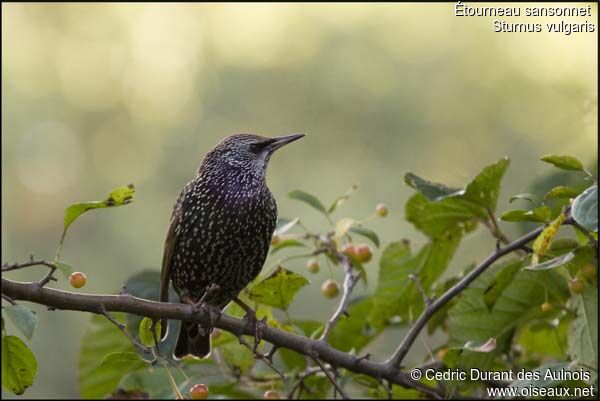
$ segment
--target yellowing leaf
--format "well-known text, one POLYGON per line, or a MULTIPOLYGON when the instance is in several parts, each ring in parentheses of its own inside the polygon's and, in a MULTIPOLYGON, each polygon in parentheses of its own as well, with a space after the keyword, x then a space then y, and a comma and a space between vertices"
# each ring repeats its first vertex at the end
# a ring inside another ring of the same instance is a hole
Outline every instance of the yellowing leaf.
POLYGON ((94 201, 78 203, 71 205, 65 210, 64 223, 64 230, 66 231, 71 224, 82 214, 92 209, 101 208, 113 207, 125 205, 132 202, 135 191, 133 184, 129 184, 129 185, 116 188, 112 191, 104 201, 94 201))
POLYGON ((356 222, 354 219, 345 217, 341 219, 336 223, 335 228, 335 238, 340 239, 346 235, 348 231, 356 222))
POLYGON ((540 257, 544 256, 545 253, 550 243, 557 233, 559 228, 565 220, 565 216, 562 212, 558 217, 543 230, 534 242, 532 247, 533 251, 532 259, 531 264, 533 266, 537 265, 540 257))

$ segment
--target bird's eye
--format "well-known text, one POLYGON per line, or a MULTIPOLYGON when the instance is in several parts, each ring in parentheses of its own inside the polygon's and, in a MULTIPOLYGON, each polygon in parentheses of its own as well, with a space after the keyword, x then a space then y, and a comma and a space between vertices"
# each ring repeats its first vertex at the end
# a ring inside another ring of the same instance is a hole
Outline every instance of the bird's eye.
POLYGON ((261 152, 264 148, 264 144, 262 143, 253 143, 249 145, 249 150, 253 153, 257 154, 261 152))

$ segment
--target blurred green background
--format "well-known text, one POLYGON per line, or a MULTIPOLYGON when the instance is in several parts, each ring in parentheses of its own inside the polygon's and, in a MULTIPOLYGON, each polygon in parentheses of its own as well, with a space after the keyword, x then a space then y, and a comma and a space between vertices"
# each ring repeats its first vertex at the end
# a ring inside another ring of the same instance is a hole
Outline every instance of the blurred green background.
MULTIPOLYGON (((60 235, 64 207, 75 201, 101 199, 115 186, 134 182, 137 190, 135 203, 123 208, 91 212, 74 224, 63 248, 63 258, 88 276, 87 293, 116 292, 128 276, 144 268, 158 269, 172 204, 181 187, 191 178, 205 153, 220 139, 233 133, 250 132, 271 136, 304 131, 309 136, 277 153, 270 164, 269 183, 283 217, 300 217, 313 229, 327 229, 326 221, 309 208, 285 196, 291 189, 302 189, 317 195, 327 203, 357 182, 361 190, 337 212, 337 217, 369 215, 377 202, 386 202, 391 210, 390 217, 372 222, 385 243, 410 236, 417 245, 425 240, 403 219, 403 205, 413 191, 403 184, 403 174, 408 171, 457 187, 467 182, 482 167, 508 155, 512 161, 504 181, 499 210, 505 210, 509 194, 526 191, 533 180, 553 169, 537 160, 544 153, 567 153, 592 164, 597 158, 597 6, 592 4, 592 18, 547 18, 534 21, 593 22, 595 33, 493 33, 491 17, 454 17, 454 3, 431 4, 168 4, 2 4, 2 262, 23 261, 33 252, 39 257, 52 259, 60 235)), ((40 361, 38 377, 27 397, 77 397, 77 353, 89 315, 35 308, 41 321, 30 345, 40 361)), ((299 318, 325 319, 336 304, 319 296, 319 285, 330 273, 324 268, 295 300, 291 313, 299 318)), ((487 233, 480 230, 464 241, 451 268, 457 270, 485 255, 494 244, 487 233)), ((398 343, 401 330, 386 332, 368 348, 374 359, 382 358, 398 343)), ((37 279, 41 272, 12 272, 9 277, 22 280, 37 279)), ((419 362, 425 351, 420 342, 410 357, 419 362)), ((303 261, 288 262, 287 267, 303 273, 303 261)), ((368 265, 372 283, 376 283, 376 263, 368 265)), ((52 287, 69 289, 63 279, 52 287)), ((534 22, 521 16, 512 21, 534 22)), ((517 234, 506 224, 509 237, 517 234)), ((265 271, 276 261, 270 258, 265 271)))

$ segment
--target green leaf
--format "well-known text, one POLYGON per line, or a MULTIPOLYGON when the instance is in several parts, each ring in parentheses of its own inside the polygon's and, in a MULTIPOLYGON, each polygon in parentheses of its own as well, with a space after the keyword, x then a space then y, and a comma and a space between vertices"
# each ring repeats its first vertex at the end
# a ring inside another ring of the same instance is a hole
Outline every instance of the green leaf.
POLYGON ((509 199, 509 203, 511 203, 516 200, 521 199, 526 200, 530 202, 535 206, 539 206, 541 204, 541 200, 539 198, 536 194, 528 193, 523 193, 515 195, 514 195, 509 199))
POLYGON ((575 188, 570 187, 566 186, 558 186, 553 188, 548 192, 546 194, 544 198, 546 199, 567 198, 574 198, 581 192, 575 188))
POLYGON ((335 199, 330 206, 327 211, 328 215, 332 213, 338 208, 358 189, 358 185, 354 184, 351 188, 342 195, 335 199))
POLYGON ((460 196, 464 199, 479 205, 494 212, 496 209, 500 188, 500 182, 509 164, 509 160, 506 157, 497 162, 482 169, 482 171, 476 176, 474 180, 469 183, 465 189, 465 194, 460 196))
POLYGON ((564 277, 551 270, 537 272, 523 271, 518 272, 510 283, 502 292, 491 310, 487 306, 484 301, 484 293, 498 274, 498 270, 505 266, 499 263, 483 273, 463 292, 458 300, 448 313, 449 344, 461 346, 469 341, 486 341, 493 336, 497 341, 497 346, 494 351, 484 354, 466 351, 461 355, 460 362, 461 369, 476 368, 482 370, 489 369, 496 356, 505 351, 514 330, 522 322, 526 322, 542 313, 539 306, 547 297, 549 302, 562 305, 570 295, 564 277))
POLYGON ((277 353, 281 358, 286 367, 287 371, 297 370, 298 371, 302 371, 306 369, 307 365, 307 358, 303 355, 288 349, 282 348, 277 351, 277 353))
POLYGON ((505 289, 512 281, 514 277, 519 271, 522 265, 522 261, 519 260, 515 261, 511 261, 505 262, 503 266, 499 268, 499 271, 495 277, 485 290, 483 296, 484 302, 488 309, 491 310, 505 289))
POLYGON ((598 232, 598 185, 594 185, 590 187, 574 199, 572 206, 572 215, 576 222, 587 229, 594 232, 598 232))
POLYGON ((306 192, 299 190, 295 190, 287 194, 290 198, 304 202, 311 206, 315 209, 326 215, 329 215, 326 209, 319 199, 312 195, 306 192))
POLYGON ((551 253, 557 255, 563 254, 574 250, 579 247, 579 243, 577 240, 570 238, 558 238, 551 242, 549 248, 548 248, 551 253))
POLYGON ((58 261, 54 263, 56 267, 63 275, 66 279, 68 279, 70 275, 74 272, 74 270, 72 266, 66 263, 58 261))
POLYGON ((411 222, 416 228, 432 239, 443 238, 449 234, 459 229, 465 232, 472 231, 476 226, 479 218, 487 218, 485 211, 480 208, 474 208, 462 200, 455 198, 446 198, 435 202, 429 201, 423 194, 414 194, 408 201, 405 206, 405 214, 407 221, 411 222))
POLYGON ((346 234, 349 230, 356 222, 354 219, 350 218, 343 218, 336 222, 335 227, 335 238, 340 239, 346 235, 346 234))
POLYGON ((371 240, 378 249, 380 245, 380 241, 378 236, 374 231, 364 227, 354 226, 348 230, 352 233, 362 236, 371 240))
POLYGON ((514 210, 509 210, 505 212, 501 215, 501 219, 505 221, 514 222, 530 221, 535 222, 546 222, 550 217, 552 212, 550 208, 544 205, 529 211, 520 209, 514 210))
POLYGON ((583 164, 576 158, 571 156, 563 155, 546 155, 542 157, 541 156, 540 160, 552 164, 557 167, 564 170, 583 171, 583 164))
POLYGON ((540 356, 544 358, 551 357, 564 359, 567 346, 568 327, 571 319, 567 317, 559 319, 554 319, 550 322, 547 320, 533 320, 525 324, 520 328, 518 336, 518 343, 525 352, 527 356, 535 357, 540 356), (558 325, 554 324, 558 320, 558 325))
POLYGON ((72 223, 82 214, 90 210, 100 208, 115 207, 125 205, 132 202, 135 191, 133 184, 129 184, 129 185, 116 188, 112 190, 106 199, 102 201, 95 201, 78 203, 70 205, 65 211, 64 220, 64 230, 65 232, 72 223))
POLYGON ((139 329, 138 333, 141 343, 146 346, 151 347, 155 345, 155 338, 160 340, 161 327, 161 323, 162 322, 158 321, 154 324, 152 318, 144 317, 139 325, 139 329), (154 327, 154 334, 152 330, 153 325, 154 327))
MULTIPOLYGON (((233 372, 239 372, 239 374, 247 374, 253 367, 256 361, 251 350, 236 341, 226 343, 219 348, 227 365, 235 371, 233 372)), ((230 333, 224 333, 221 335, 230 336, 234 336, 230 333)))
POLYGON ((149 365, 135 352, 115 352, 109 354, 104 357, 100 365, 101 369, 110 371, 111 370, 116 370, 122 372, 127 372, 145 368, 149 365))
POLYGON ((373 296, 373 306, 369 316, 369 321, 376 327, 385 326, 391 317, 399 316, 407 320, 412 311, 412 316, 416 316, 424 307, 421 293, 409 276, 414 275, 418 278, 424 290, 428 291, 433 283, 444 271, 452 258, 461 238, 460 233, 455 233, 442 240, 437 240, 422 247, 416 255, 412 254, 409 244, 405 241, 391 243, 383 250, 380 260, 380 269, 377 287, 373 296))
POLYGON ((2 387, 7 390, 17 395, 23 394, 27 388, 31 386, 37 373, 37 362, 34 355, 24 342, 15 336, 2 336, 2 342, 1 346, 2 356, 1 355, 2 363, 2 387))
POLYGON ((7 315, 15 325, 23 334, 26 338, 31 339, 33 335, 35 329, 38 323, 38 319, 37 315, 33 311, 26 307, 20 304, 10 305, 3 308, 7 315))
MULTIPOLYGON (((596 286, 587 285, 582 295, 575 295, 576 303, 576 316, 571 325, 568 340, 568 352, 572 359, 577 361, 579 364, 593 367, 598 366, 598 290, 596 286)), ((597 371, 592 373, 592 383, 597 376, 597 371)))
POLYGON ((551 259, 542 263, 539 263, 535 265, 530 265, 523 268, 523 270, 531 270, 536 271, 552 269, 558 267, 563 266, 571 261, 575 256, 574 252, 569 252, 556 258, 551 259))
POLYGON ((275 230, 274 235, 281 235, 288 231, 294 226, 300 222, 300 218, 296 218, 292 220, 282 219, 284 218, 279 218, 277 224, 277 226, 275 230))
POLYGON ((308 280, 297 273, 288 270, 279 266, 271 275, 252 288, 250 292, 250 299, 263 304, 272 306, 280 309, 287 310, 297 292, 303 287, 309 284, 308 280))
POLYGON ((283 249, 291 247, 306 247, 306 244, 298 240, 294 239, 285 239, 280 241, 271 247, 271 249, 270 253, 273 254, 283 249))
POLYGON ((367 345, 381 330, 370 325, 365 317, 368 315, 373 305, 371 297, 353 299, 349 304, 348 311, 348 316, 343 316, 334 327, 329 338, 329 343, 335 348, 344 352, 348 352, 351 350, 359 351, 367 345))
MULTIPOLYGON (((112 323, 102 315, 94 315, 83 337, 81 350, 79 357, 79 387, 81 396, 86 399, 101 398, 115 390, 119 382, 126 372, 114 369, 106 369, 100 366, 101 362, 107 354, 117 352, 135 352, 134 347, 124 334, 112 323)), ((114 314, 114 318, 119 322, 123 322, 124 318, 123 314, 114 314)))
POLYGON ((460 189, 450 188, 442 184, 429 181, 421 178, 410 172, 406 173, 404 179, 406 184, 413 188, 417 190, 429 200, 431 201, 435 201, 441 198, 447 197, 449 195, 455 194, 460 192, 460 189))

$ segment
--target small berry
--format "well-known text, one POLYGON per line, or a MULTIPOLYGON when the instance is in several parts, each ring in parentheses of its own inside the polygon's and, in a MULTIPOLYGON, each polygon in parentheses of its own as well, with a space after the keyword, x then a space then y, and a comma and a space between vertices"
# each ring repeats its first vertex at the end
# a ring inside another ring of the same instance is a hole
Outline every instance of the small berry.
POLYGON ((364 263, 366 263, 370 261, 372 257, 372 250, 370 246, 366 244, 362 244, 355 247, 356 251, 356 258, 359 262, 364 263))
POLYGON ((313 273, 317 273, 318 272, 320 267, 319 266, 318 261, 316 258, 312 258, 307 261, 306 266, 309 272, 313 273))
POLYGON ((203 400, 208 398, 209 391, 207 386, 203 384, 194 384, 196 385, 192 386, 189 392, 190 393, 190 397, 194 400, 203 400))
POLYGON ((581 273, 583 277, 589 280, 593 280, 595 277, 597 273, 597 269, 596 268, 593 264, 589 263, 587 264, 581 268, 581 273))
POLYGON ((277 235, 273 235, 271 241, 271 246, 277 245, 280 241, 281 243, 281 238, 277 235))
POLYGON ((325 281, 324 281, 321 287, 321 290, 324 296, 328 298, 335 298, 339 293, 339 289, 340 291, 339 285, 335 280, 329 279, 325 281))
POLYGON ((356 246, 350 243, 348 243, 343 246, 341 251, 348 256, 355 257, 356 259, 357 255, 357 251, 356 246))
POLYGON ((86 283, 87 279, 84 273, 80 272, 74 272, 69 276, 69 280, 72 287, 77 288, 82 288, 86 283))
POLYGON ((385 217, 388 215, 389 211, 389 210, 385 204, 381 203, 377 205, 375 209, 376 213, 379 217, 385 217))
POLYGON ((579 279, 574 279, 569 283, 569 287, 572 292, 576 294, 581 294, 584 292, 585 286, 583 280, 579 279))
POLYGON ((542 313, 543 312, 547 312, 553 309, 553 308, 552 304, 548 303, 549 302, 544 302, 541 306, 542 313))
POLYGON ((267 390, 264 394, 264 399, 280 399, 280 397, 279 393, 275 390, 267 390))

